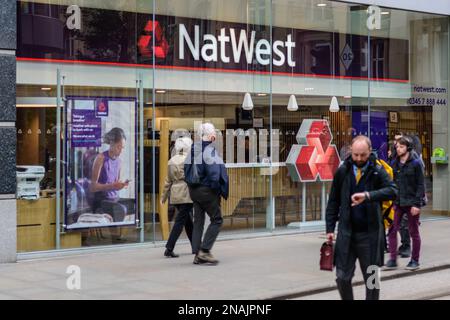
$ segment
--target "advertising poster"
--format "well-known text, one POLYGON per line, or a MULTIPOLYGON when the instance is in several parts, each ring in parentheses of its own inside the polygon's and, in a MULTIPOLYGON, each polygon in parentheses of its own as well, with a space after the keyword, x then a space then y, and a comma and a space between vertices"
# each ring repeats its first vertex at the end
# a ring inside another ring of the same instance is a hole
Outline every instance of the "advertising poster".
POLYGON ((132 98, 80 97, 67 97, 66 114, 66 140, 65 220, 65 229, 79 229, 118 226, 136 225, 136 218, 137 199, 136 192, 137 175, 136 164, 136 100, 132 98))

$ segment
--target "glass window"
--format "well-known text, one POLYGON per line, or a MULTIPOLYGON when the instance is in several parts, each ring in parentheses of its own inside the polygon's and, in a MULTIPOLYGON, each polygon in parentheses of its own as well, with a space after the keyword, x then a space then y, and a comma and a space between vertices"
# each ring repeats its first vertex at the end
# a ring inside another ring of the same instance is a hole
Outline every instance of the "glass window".
POLYGON ((209 122, 215 126, 217 137, 214 146, 224 161, 230 181, 229 197, 221 203, 224 233, 265 231, 276 229, 323 228, 325 208, 334 171, 350 154, 350 143, 356 135, 368 135, 379 158, 392 161, 394 139, 399 133, 413 137, 417 155, 423 162, 428 203, 424 210, 425 217, 446 214, 450 206, 446 192, 450 181, 448 169, 449 31, 448 16, 382 8, 325 0, 199 0, 69 1, 61 0, 18 0, 17 34, 17 163, 24 170, 35 170, 33 183, 40 186, 39 201, 26 200, 36 197, 36 188, 18 190, 18 252, 167 240, 179 208, 170 200, 162 204, 160 200, 168 173, 168 161, 176 154, 175 143, 180 136, 188 136, 196 141, 198 124, 209 122), (56 195, 62 200, 57 207, 56 195))
POLYGON ((72 1, 69 6, 66 1, 38 1, 19 2, 22 9, 18 16, 17 81, 17 123, 18 131, 17 164, 36 175, 35 182, 40 186, 41 194, 23 189, 18 202, 18 252, 117 244, 137 243, 143 240, 145 235, 153 233, 149 211, 146 215, 141 209, 139 186, 144 174, 140 174, 141 137, 140 112, 146 102, 143 87, 152 82, 151 61, 142 60, 137 44, 146 24, 152 18, 148 1, 117 1, 113 2, 95 1, 72 1), (56 215, 58 208, 56 198, 59 191, 61 196, 60 215, 56 215), (58 120, 58 107, 61 112, 60 136, 57 134, 58 120), (42 177, 32 170, 42 169, 45 173, 42 177), (57 164, 62 174, 57 175, 57 164), (38 196, 37 201, 28 201, 38 196))
POLYGON ((430 14, 381 8, 381 29, 373 31, 371 44, 372 76, 370 95, 371 99, 371 122, 372 140, 378 141, 382 146, 380 153, 383 157, 395 155, 394 145, 396 136, 405 135, 410 136, 414 142, 414 151, 423 163, 426 183, 426 194, 429 204, 423 208, 422 214, 424 217, 439 214, 448 209, 448 202, 445 190, 448 180, 446 165, 438 162, 433 158, 433 151, 439 148, 448 149, 448 80, 449 60, 448 43, 449 39, 448 26, 448 17, 430 14), (387 82, 382 79, 387 77, 394 78, 395 82, 387 82), (388 39, 381 44, 380 38, 388 39))
MULTIPOLYGON (((155 51, 155 95, 153 101, 153 112, 159 137, 159 178, 162 182, 174 143, 180 132, 186 132, 194 140, 198 139, 196 133, 199 123, 211 122, 217 130, 218 139, 215 144, 226 165, 230 187, 228 200, 222 200, 223 230, 228 231, 250 230, 272 228, 272 213, 270 209, 270 180, 269 167, 271 155, 270 150, 270 89, 271 43, 270 24, 271 10, 270 1, 260 0, 247 1, 235 0, 229 2, 217 1, 155 1, 156 38, 162 52, 155 51)), ((175 209, 171 204, 159 207, 160 217, 175 209)))
POLYGON ((283 228, 323 227, 326 204, 333 174, 341 162, 350 155, 350 142, 357 134, 367 134, 368 87, 367 56, 367 32, 362 25, 364 9, 353 5, 329 1, 301 1, 294 4, 290 1, 278 0, 273 2, 274 23, 273 30, 274 36, 278 37, 282 32, 292 34, 292 40, 295 44, 293 58, 297 64, 285 72, 273 72, 273 109, 272 126, 280 131, 280 166, 274 175, 273 188, 277 226, 283 228))

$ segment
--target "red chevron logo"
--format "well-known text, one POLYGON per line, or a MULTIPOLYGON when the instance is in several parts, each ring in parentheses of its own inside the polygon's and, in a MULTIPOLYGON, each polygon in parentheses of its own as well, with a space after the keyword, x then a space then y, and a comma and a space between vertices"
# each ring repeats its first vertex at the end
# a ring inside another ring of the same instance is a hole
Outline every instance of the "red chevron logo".
POLYGON ((167 40, 166 40, 161 26, 159 22, 150 20, 147 23, 144 29, 144 34, 139 38, 138 42, 138 46, 140 54, 145 57, 150 58, 152 57, 152 48, 156 58, 164 58, 168 55, 169 47, 167 40), (152 46, 152 38, 153 34, 155 38, 155 46, 152 46))
POLYGON ((298 144, 293 145, 286 161, 286 165, 293 181, 308 182, 315 182, 319 177, 319 181, 331 181, 341 161, 336 146, 330 144, 333 138, 327 120, 320 120, 308 119, 303 121, 296 137, 298 144))

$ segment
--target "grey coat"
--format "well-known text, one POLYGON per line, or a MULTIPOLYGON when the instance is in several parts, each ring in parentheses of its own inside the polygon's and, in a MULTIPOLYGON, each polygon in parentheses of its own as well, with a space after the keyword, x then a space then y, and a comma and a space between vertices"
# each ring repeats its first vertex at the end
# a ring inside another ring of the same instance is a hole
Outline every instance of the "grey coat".
MULTIPOLYGON (((351 218, 351 179, 353 179, 352 164, 351 158, 348 158, 338 169, 334 177, 328 203, 326 210, 326 233, 333 233, 335 229, 337 221, 339 221, 337 238, 335 247, 334 262, 337 268, 344 270, 352 267, 347 265, 351 242, 352 229, 351 218)), ((385 200, 394 200, 398 192, 398 188, 386 172, 382 166, 375 163, 375 158, 371 155, 369 166, 365 174, 366 184, 366 191, 369 192, 370 199, 367 204, 368 216, 368 229, 370 245, 370 264, 381 266, 384 264, 384 252, 385 244, 384 227, 382 219, 381 202, 385 200)))
POLYGON ((161 197, 161 201, 165 202, 170 194, 170 204, 181 204, 192 203, 189 193, 188 187, 184 179, 185 178, 184 169, 184 163, 187 156, 187 152, 182 154, 178 154, 174 156, 169 160, 168 167, 168 176, 166 177, 164 186, 161 197))

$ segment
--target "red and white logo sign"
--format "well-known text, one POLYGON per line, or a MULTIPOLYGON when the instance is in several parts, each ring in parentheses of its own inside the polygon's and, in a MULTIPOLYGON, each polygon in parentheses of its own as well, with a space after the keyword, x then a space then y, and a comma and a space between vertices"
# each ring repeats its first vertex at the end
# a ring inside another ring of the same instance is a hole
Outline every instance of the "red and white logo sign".
POLYGON ((151 49, 153 45, 152 40, 152 33, 155 37, 155 45, 153 48, 156 58, 165 58, 169 50, 169 46, 167 41, 165 37, 161 26, 159 22, 150 20, 147 23, 144 29, 145 34, 140 37, 138 41, 138 46, 140 54, 151 59, 152 53, 151 49), (154 27, 154 33, 152 32, 154 27))
POLYGON ((296 138, 298 143, 297 145, 293 145, 286 161, 286 165, 293 181, 308 182, 315 182, 319 177, 319 181, 331 181, 341 161, 336 146, 331 144, 332 136, 327 120, 308 119, 303 121, 296 138))

